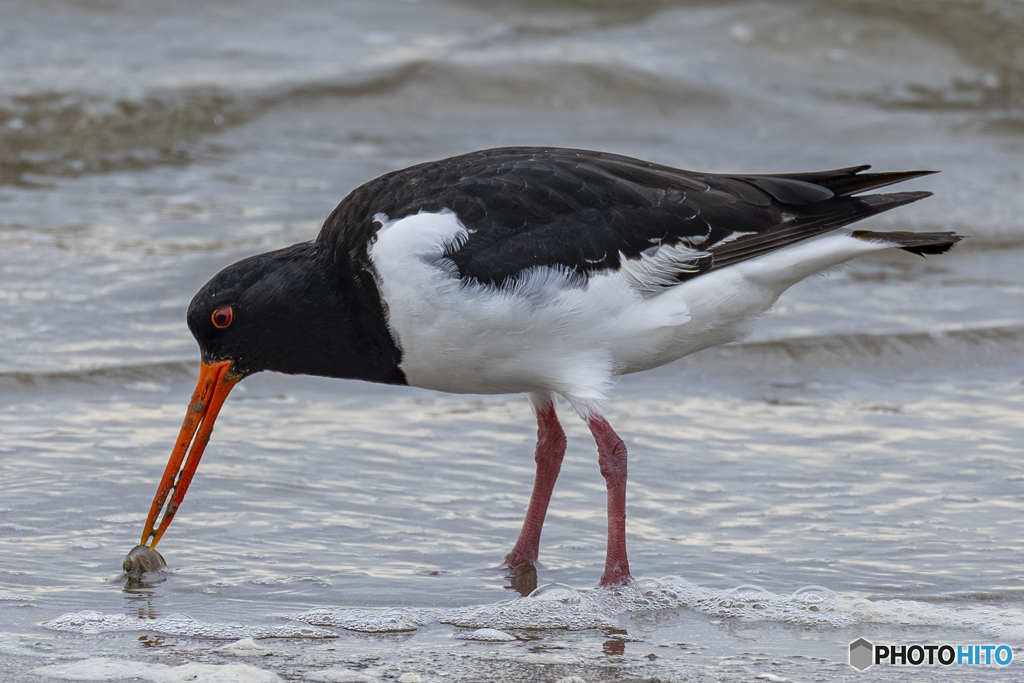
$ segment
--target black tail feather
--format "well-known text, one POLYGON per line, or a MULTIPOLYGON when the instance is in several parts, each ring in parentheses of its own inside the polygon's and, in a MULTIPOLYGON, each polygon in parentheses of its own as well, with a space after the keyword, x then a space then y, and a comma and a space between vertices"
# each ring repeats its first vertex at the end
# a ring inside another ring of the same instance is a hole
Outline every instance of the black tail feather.
MULTIPOLYGON (((838 228, 900 206, 931 196, 931 192, 920 191, 870 195, 849 200, 835 200, 837 201, 854 202, 858 209, 855 214, 843 213, 836 215, 826 215, 819 219, 796 225, 780 227, 767 232, 743 236, 730 242, 714 246, 708 250, 714 257, 714 268, 720 268, 756 257, 815 236, 827 233, 838 228)), ((870 231, 855 231, 862 234, 870 231)), ((917 244, 910 244, 911 248, 917 244)), ((901 235, 905 233, 893 233, 901 235)))
POLYGON ((925 233, 901 232, 881 232, 861 230, 852 231, 852 237, 868 241, 877 241, 889 243, 905 251, 923 256, 930 254, 942 254, 947 252, 964 237, 951 232, 925 233))
POLYGON ((898 183, 915 178, 936 173, 939 171, 920 170, 897 172, 886 172, 861 174, 861 172, 870 169, 870 165, 862 165, 853 167, 817 172, 785 174, 779 174, 774 177, 796 180, 811 183, 828 189, 839 196, 848 196, 898 183))

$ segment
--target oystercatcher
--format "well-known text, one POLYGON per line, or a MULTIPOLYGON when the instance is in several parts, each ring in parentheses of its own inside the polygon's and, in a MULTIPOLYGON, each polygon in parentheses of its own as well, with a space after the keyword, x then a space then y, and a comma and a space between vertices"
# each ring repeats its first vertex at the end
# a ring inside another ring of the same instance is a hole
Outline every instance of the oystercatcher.
POLYGON ((141 542, 155 548, 177 511, 209 439, 217 415, 231 388, 244 377, 264 370, 408 385, 455 393, 526 393, 538 419, 537 474, 523 529, 505 564, 513 572, 529 570, 537 558, 542 525, 567 443, 553 404, 560 395, 588 425, 595 439, 608 494, 608 546, 601 586, 629 583, 625 530, 626 447, 603 416, 617 376, 660 366, 705 348, 742 338, 785 289, 804 278, 868 252, 894 247, 920 255, 944 253, 962 238, 953 233, 875 232, 845 228, 851 223, 931 195, 927 192, 859 194, 932 172, 863 173, 869 166, 780 175, 723 175, 690 172, 613 154, 558 148, 505 148, 481 151, 394 171, 357 188, 330 214, 316 240, 248 258, 225 268, 200 290, 189 306, 186 320, 201 349, 202 373, 149 514, 141 542), (153 525, 166 504, 160 525, 153 525))

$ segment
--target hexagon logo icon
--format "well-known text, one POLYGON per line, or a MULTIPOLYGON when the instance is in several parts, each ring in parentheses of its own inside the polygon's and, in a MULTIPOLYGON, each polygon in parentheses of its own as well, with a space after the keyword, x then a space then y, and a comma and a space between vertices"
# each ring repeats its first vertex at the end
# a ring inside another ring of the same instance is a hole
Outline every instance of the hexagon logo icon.
POLYGON ((861 638, 850 644, 849 657, 849 664, 860 671, 864 670, 873 664, 873 644, 865 639, 861 638))

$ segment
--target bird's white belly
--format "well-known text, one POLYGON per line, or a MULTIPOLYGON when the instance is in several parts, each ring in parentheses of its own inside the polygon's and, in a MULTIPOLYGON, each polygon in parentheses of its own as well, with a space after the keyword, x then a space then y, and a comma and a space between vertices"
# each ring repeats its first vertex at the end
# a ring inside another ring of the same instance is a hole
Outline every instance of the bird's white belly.
POLYGON ((700 276, 645 298, 621 271, 593 274, 586 283, 574 282, 572 274, 549 266, 526 271, 513 286, 499 288, 460 281, 444 255, 446 247, 466 239, 468 232, 453 212, 422 213, 394 221, 379 217, 383 224, 371 252, 392 331, 402 352, 401 367, 410 385, 454 393, 506 393, 544 391, 562 394, 582 415, 598 414, 608 402, 615 375, 657 367, 704 348, 742 338, 749 332, 755 318, 767 310, 784 290, 802 278, 879 246, 840 234, 826 236, 700 276))

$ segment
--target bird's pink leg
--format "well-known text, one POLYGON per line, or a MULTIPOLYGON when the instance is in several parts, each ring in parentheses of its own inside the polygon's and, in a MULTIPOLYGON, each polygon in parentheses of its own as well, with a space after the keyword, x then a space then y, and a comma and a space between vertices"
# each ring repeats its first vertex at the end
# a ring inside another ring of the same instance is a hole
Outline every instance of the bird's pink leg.
POLYGON ((625 501, 627 474, 627 451, 624 443, 604 418, 596 417, 589 420, 589 427, 596 440, 598 448, 600 470, 606 481, 608 500, 608 536, 605 568, 599 586, 618 586, 630 584, 632 580, 629 569, 626 547, 625 528, 625 501))
POLYGON ((505 566, 512 571, 519 571, 531 568, 538 557, 540 537, 547 509, 566 449, 566 437, 557 417, 553 401, 537 408, 538 428, 538 440, 535 453, 535 460, 537 467, 535 482, 527 514, 520 534, 514 549, 505 557, 505 566))

